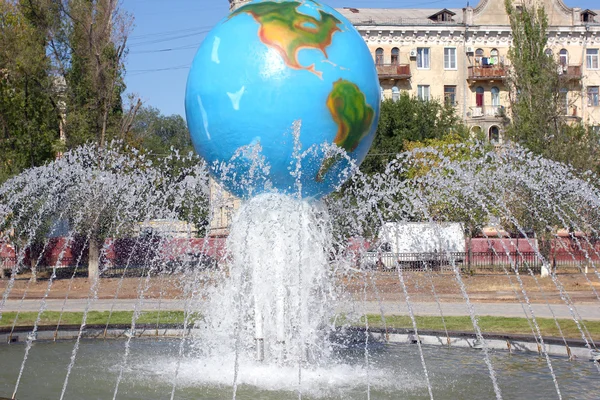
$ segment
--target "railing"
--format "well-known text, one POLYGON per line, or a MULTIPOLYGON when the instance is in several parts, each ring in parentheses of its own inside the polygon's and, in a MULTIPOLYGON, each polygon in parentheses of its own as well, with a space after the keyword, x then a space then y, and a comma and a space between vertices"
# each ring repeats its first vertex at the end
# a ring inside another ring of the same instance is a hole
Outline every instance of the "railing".
POLYGON ((409 64, 377 64, 376 66, 378 74, 380 78, 386 78, 407 79, 411 77, 411 70, 409 64))
POLYGON ((0 277, 9 276, 9 275, 16 266, 17 265, 17 261, 16 257, 0 257, 0 277))
POLYGON ((469 80, 482 80, 503 79, 507 76, 507 72, 506 68, 502 65, 494 65, 490 66, 468 66, 469 74, 469 80))
POLYGON ((472 118, 495 117, 499 117, 503 116, 505 111, 504 106, 498 105, 500 106, 490 106, 474 107, 470 107, 471 111, 471 116, 472 118))
POLYGON ((459 25, 459 23, 455 21, 433 21, 429 19, 425 18, 377 18, 369 17, 367 18, 353 17, 352 16, 349 18, 353 25, 358 26, 386 25, 391 26, 414 25, 459 25))
POLYGON ((473 273, 502 273, 506 271, 512 273, 516 271, 528 273, 531 269, 532 273, 541 273, 542 261, 535 252, 509 253, 484 252, 414 253, 392 253, 386 252, 375 256, 371 255, 363 258, 362 267, 376 269, 384 271, 393 271, 399 268, 406 271, 425 271, 452 272, 456 268, 473 273))
POLYGON ((568 80, 573 80, 582 79, 583 76, 582 71, 582 66, 580 65, 575 65, 567 66, 559 65, 558 69, 558 73, 561 78, 568 80))
POLYGON ((563 107, 561 110, 562 115, 568 119, 580 120, 582 118, 579 115, 577 106, 573 106, 571 107, 563 107))
POLYGON ((516 271, 527 273, 530 271, 537 274, 541 273, 542 261, 536 252, 513 252, 509 253, 487 252, 471 252, 470 255, 466 253, 464 269, 474 272, 493 273, 495 272, 500 273, 506 271, 512 273, 516 271))

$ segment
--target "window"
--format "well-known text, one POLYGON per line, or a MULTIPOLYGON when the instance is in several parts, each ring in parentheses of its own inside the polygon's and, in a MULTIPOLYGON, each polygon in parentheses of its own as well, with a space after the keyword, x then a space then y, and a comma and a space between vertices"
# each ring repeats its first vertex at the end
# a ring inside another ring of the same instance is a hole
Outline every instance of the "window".
POLYGON ((483 87, 477 87, 476 90, 476 106, 479 107, 483 107, 484 103, 484 91, 483 87))
POLYGON ((499 88, 495 87, 491 87, 491 92, 492 106, 497 107, 501 106, 500 105, 500 93, 499 88))
POLYGON ((391 64, 394 65, 398 65, 399 63, 399 49, 397 48, 393 48, 391 52, 391 64))
POLYGON ((587 9, 585 10, 583 10, 580 15, 581 17, 581 21, 584 22, 595 22, 595 20, 594 18, 597 14, 591 10, 587 9))
POLYGON ((587 49, 586 52, 586 67, 589 69, 599 69, 599 50, 597 49, 587 49))
POLYGON ((444 86, 444 100, 446 104, 455 105, 456 105, 456 86, 444 86))
POLYGON ((494 48, 495 49, 492 49, 490 53, 489 64, 492 65, 498 65, 499 63, 499 54, 498 50, 494 48))
POLYGON ((595 107, 600 105, 599 98, 599 87, 597 86, 589 86, 588 89, 587 93, 588 97, 588 106, 592 106, 595 107))
POLYGON ((545 53, 546 56, 551 57, 552 57, 553 54, 551 49, 547 48, 549 49, 546 49, 544 53, 545 53))
POLYGON ((428 17, 428 19, 429 19, 435 22, 449 22, 453 21, 452 17, 457 14, 447 9, 444 9, 428 17))
POLYGON ((561 66, 567 66, 568 64, 568 51, 565 49, 561 49, 559 55, 559 62, 561 66))
POLYGON ((418 99, 424 101, 429 101, 430 99, 430 86, 428 85, 419 85, 417 86, 418 92, 418 99))
POLYGON ((398 100, 400 96, 400 92, 398 87, 394 86, 393 88, 392 86, 392 99, 394 102, 398 101, 398 100))
POLYGON ((475 50, 475 62, 476 64, 480 64, 484 55, 484 53, 483 49, 479 48, 475 50))
POLYGON ((430 67, 430 49, 428 48, 417 48, 417 68, 422 69, 429 69, 430 67))
POLYGON ((497 126, 491 126, 489 130, 489 141, 494 144, 498 144, 500 141, 500 136, 499 127, 497 126))
POLYGON ((568 113, 569 104, 568 95, 568 90, 565 88, 561 88, 559 94, 559 105, 563 115, 567 115, 568 113))
POLYGON ((376 48, 376 65, 383 65, 384 63, 384 51, 382 48, 378 48, 377 50, 376 48))
POLYGON ((457 69, 456 48, 444 48, 444 69, 457 69))

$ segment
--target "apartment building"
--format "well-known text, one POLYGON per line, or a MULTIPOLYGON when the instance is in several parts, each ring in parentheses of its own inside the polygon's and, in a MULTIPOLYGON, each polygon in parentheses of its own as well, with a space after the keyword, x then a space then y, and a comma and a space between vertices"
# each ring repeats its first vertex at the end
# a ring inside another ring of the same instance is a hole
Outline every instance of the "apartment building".
MULTIPOLYGON (((503 0, 481 0, 477 6, 460 9, 403 9, 345 8, 337 10, 354 24, 371 50, 379 75, 383 96, 392 99, 405 91, 424 100, 435 98, 452 102, 474 132, 483 132, 492 141, 502 143, 502 116, 507 110, 508 94, 505 82, 510 67, 507 55, 511 44, 511 28, 503 0)), ((600 103, 599 98, 600 76, 600 10, 593 10, 567 7, 561 0, 537 0, 537 4, 544 7, 549 21, 547 54, 556 58, 560 65, 559 71, 567 89, 561 92, 565 115, 570 119, 600 127, 600 103)), ((521 7, 524 3, 517 0, 514 6, 521 7)))

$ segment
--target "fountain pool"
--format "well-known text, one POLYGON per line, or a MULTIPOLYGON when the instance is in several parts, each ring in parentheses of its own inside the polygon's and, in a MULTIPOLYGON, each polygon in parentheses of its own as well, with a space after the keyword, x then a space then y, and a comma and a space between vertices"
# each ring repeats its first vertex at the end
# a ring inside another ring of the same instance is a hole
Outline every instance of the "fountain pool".
MULTIPOLYGON (((422 377, 419 353, 415 345, 383 345, 371 349, 372 365, 369 370, 364 368, 364 356, 361 350, 339 350, 330 364, 305 370, 302 391, 304 399, 365 399, 369 391, 371 399, 420 399, 429 398, 427 387, 422 377)), ((480 350, 425 346, 424 354, 430 365, 431 382, 437 399, 471 399, 494 398, 480 350)), ((131 350, 131 366, 124 374, 118 399, 162 399, 170 397, 179 344, 179 340, 161 339, 140 339, 133 344, 131 350)), ((81 361, 72 373, 71 384, 65 395, 65 399, 93 398, 111 398, 119 368, 118 361, 124 342, 117 340, 95 340, 81 342, 79 357, 81 361)), ((491 356, 506 399, 531 398, 555 398, 556 394, 550 377, 545 371, 545 361, 537 356, 497 352, 491 356)), ((192 348, 180 366, 177 399, 222 399, 231 397, 233 376, 233 360, 194 358, 192 348)), ((52 343, 36 343, 23 380, 19 398, 28 399, 55 398, 49 394, 60 392, 72 345, 69 341, 52 343)), ((239 378, 238 399, 298 399, 297 369, 247 360, 243 362, 239 378)), ((595 369, 587 361, 569 361, 565 358, 553 358, 564 398, 573 399, 596 399, 600 387, 595 369)), ((23 355, 24 345, 16 345, 2 348, 2 366, 19 364, 23 355)), ((0 374, 0 388, 13 386, 17 371, 3 368, 0 374)))

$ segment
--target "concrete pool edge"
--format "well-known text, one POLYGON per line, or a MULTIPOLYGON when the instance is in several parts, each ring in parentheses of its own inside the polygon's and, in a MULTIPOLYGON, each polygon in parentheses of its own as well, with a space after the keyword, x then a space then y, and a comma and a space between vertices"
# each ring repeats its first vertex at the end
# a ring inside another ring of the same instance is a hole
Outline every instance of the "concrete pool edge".
MULTIPOLYGON (((77 338, 81 332, 81 339, 116 339, 134 336, 138 338, 181 338, 183 330, 180 324, 139 324, 132 333, 130 325, 120 325, 88 325, 81 330, 80 325, 68 325, 62 326, 57 330, 55 326, 39 326, 33 340, 38 341, 73 340, 77 338)), ((421 344, 464 348, 481 349, 482 345, 477 339, 473 332, 448 331, 448 336, 444 331, 424 330, 418 330, 418 340, 413 329, 401 328, 376 328, 368 330, 376 341, 400 344, 416 344, 419 339, 421 344)), ((542 353, 542 345, 531 336, 511 334, 490 334, 482 334, 489 349, 513 352, 542 353)), ((554 337, 544 337, 544 344, 549 355, 589 360, 593 357, 593 353, 582 339, 565 339, 554 337)), ((16 326, 13 331, 9 328, 0 328, 0 344, 21 343, 28 341, 34 326, 16 326)), ((361 327, 347 327, 346 331, 357 333, 364 332, 365 328, 361 327)), ((187 329, 189 335, 194 336, 195 328, 187 329)))

